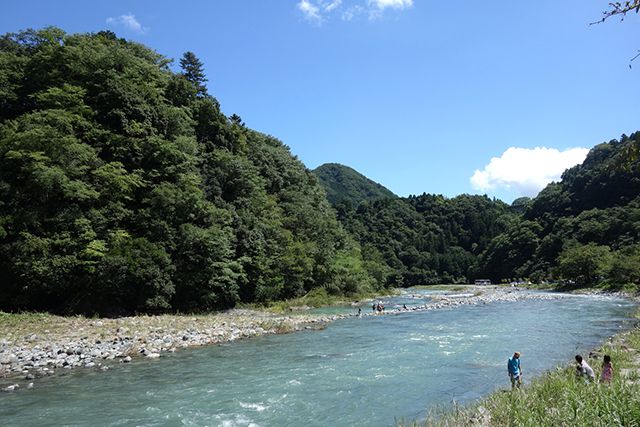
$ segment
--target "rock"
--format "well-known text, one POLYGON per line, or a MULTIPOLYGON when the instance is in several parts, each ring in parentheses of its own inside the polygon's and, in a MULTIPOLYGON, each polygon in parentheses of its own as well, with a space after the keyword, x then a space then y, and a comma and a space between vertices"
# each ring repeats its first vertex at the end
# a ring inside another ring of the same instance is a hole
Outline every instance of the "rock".
POLYGON ((160 355, 159 353, 151 352, 147 352, 149 353, 145 353, 146 358, 155 359, 160 357, 160 355))
POLYGON ((132 360, 131 356, 127 356, 122 359, 123 364, 124 363, 130 363, 132 360))
POLYGON ((34 383, 32 382, 30 383, 28 383, 27 388, 28 389, 32 389, 34 385, 34 383))
POLYGON ((19 388, 19 384, 12 384, 14 385, 10 385, 4 388, 3 391, 7 392, 11 392, 15 391, 19 388))

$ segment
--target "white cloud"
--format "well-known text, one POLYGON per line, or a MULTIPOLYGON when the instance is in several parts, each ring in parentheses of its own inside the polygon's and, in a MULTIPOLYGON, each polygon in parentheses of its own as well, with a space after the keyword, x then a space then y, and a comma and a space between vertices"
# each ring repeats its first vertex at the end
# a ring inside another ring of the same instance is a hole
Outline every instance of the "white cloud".
POLYGON ((470 180, 473 188, 480 191, 485 191, 499 189, 513 190, 520 195, 533 197, 550 182, 559 180, 563 172, 569 168, 583 162, 590 149, 584 148, 573 148, 562 151, 553 148, 539 147, 531 149, 511 147, 499 157, 494 157, 482 170, 476 170, 470 180))
POLYGON ((382 16, 385 9, 403 10, 409 8, 413 5, 413 0, 300 0, 296 5, 297 9, 301 11, 305 19, 316 24, 321 24, 328 20, 333 16, 339 17, 344 21, 352 21, 363 15, 368 14, 369 18, 373 20, 382 16))
POLYGON ((370 6, 373 6, 380 10, 385 10, 383 9, 389 8, 401 10, 411 7, 413 4, 413 0, 369 0, 368 2, 370 6))
POLYGON ((298 9, 302 12, 306 19, 318 23, 322 21, 322 16, 320 10, 321 8, 307 0, 301 0, 297 5, 298 9))
POLYGON ((137 20, 133 14, 125 14, 115 18, 111 17, 107 18, 106 22, 110 25, 121 26, 129 30, 140 34, 144 34, 149 28, 142 26, 140 22, 137 20))

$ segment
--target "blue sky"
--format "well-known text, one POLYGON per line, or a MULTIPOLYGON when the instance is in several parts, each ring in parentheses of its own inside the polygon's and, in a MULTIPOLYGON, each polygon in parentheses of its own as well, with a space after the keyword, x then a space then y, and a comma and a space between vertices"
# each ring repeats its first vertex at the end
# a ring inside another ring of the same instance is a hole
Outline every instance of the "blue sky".
POLYGON ((0 16, 0 33, 56 25, 70 33, 111 29, 120 36, 143 43, 168 57, 178 60, 185 51, 193 51, 204 62, 210 92, 219 100, 226 115, 239 114, 249 127, 278 137, 311 169, 329 161, 348 165, 400 195, 436 193, 452 197, 461 193, 486 194, 509 202, 520 195, 534 195, 548 180, 557 180, 561 170, 584 159, 588 147, 639 130, 640 59, 628 64, 640 47, 640 18, 636 15, 591 26, 607 7, 608 1, 544 0, 537 2, 492 1, 362 0, 228 0, 179 2, 154 0, 66 1, 3 0, 0 16))

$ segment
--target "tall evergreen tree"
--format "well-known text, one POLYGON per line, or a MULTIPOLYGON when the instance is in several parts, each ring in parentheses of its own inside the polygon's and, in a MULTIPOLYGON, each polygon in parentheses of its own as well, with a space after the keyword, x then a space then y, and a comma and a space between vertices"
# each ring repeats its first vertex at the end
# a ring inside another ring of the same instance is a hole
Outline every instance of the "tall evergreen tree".
POLYGON ((180 61, 180 65, 183 72, 182 73, 185 77, 185 78, 196 86, 198 96, 203 96, 207 94, 205 83, 207 79, 204 72, 204 65, 192 51, 186 51, 180 61))

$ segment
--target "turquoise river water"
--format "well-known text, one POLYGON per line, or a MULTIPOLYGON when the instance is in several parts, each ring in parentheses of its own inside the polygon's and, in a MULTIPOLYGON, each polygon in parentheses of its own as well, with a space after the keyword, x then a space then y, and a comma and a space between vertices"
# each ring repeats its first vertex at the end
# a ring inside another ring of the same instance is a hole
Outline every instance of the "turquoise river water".
MULTIPOLYGON (((423 420, 430 411, 449 408, 455 403, 469 403, 500 388, 509 388, 505 361, 516 350, 520 351, 525 381, 545 371, 569 362, 576 353, 587 353, 608 337, 631 324, 629 317, 635 306, 629 301, 605 296, 568 296, 560 300, 531 300, 508 303, 502 302, 473 306, 381 316, 353 317, 336 321, 323 330, 264 337, 221 345, 180 351, 152 361, 137 361, 102 372, 79 370, 66 375, 39 380, 33 389, 0 394, 0 425, 5 426, 166 426, 394 426, 396 419, 423 420)), ((387 307, 405 303, 416 304, 416 299, 396 298, 387 301, 387 307)))

